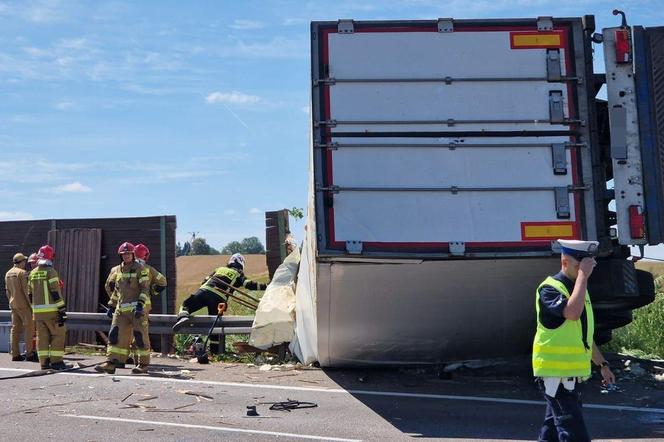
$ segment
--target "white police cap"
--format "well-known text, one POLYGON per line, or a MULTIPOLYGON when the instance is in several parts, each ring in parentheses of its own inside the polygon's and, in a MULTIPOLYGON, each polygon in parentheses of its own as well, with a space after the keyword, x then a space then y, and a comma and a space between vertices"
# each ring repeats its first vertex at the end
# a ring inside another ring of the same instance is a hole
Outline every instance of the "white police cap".
POLYGON ((599 243, 596 241, 568 240, 558 239, 557 242, 560 247, 560 253, 571 256, 578 260, 588 257, 596 256, 598 251, 599 243))

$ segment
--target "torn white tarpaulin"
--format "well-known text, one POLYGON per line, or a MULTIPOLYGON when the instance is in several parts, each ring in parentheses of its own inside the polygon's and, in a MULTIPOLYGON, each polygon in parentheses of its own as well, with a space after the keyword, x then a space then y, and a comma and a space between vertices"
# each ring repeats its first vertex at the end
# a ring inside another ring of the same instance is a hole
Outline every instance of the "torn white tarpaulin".
POLYGON ((295 304, 294 281, 300 261, 300 253, 296 246, 295 249, 276 270, 273 278, 260 302, 255 315, 249 345, 262 349, 266 349, 285 342, 292 342, 294 335, 295 311, 295 304))

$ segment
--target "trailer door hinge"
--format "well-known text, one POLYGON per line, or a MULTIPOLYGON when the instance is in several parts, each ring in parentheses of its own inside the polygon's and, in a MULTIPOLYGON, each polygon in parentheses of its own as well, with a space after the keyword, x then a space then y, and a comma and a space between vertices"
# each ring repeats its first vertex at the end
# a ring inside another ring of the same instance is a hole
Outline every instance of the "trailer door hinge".
POLYGON ((346 243, 346 251, 350 254, 361 254, 363 249, 363 245, 362 241, 351 240, 347 240, 346 243))
POLYGON ((569 193, 569 189, 566 187, 557 187, 554 189, 555 195, 555 201, 557 216, 557 218, 562 219, 569 219, 571 215, 570 214, 569 193))
POLYGON ((562 91, 549 91, 549 100, 550 122, 552 124, 561 124, 565 122, 563 104, 563 96, 562 91))
POLYGON ((437 24, 437 28, 439 33, 450 33, 454 32, 453 18, 439 18, 437 24))
POLYGON ((541 16, 537 18, 537 27, 538 31, 552 31, 553 29, 553 17, 549 16, 541 16))
POLYGON ((354 33, 354 21, 351 19, 339 19, 338 22, 337 32, 340 34, 350 34, 354 33))
POLYGON ((560 53, 559 49, 547 49, 547 82, 556 82, 561 81, 562 77, 561 68, 560 57, 560 53))
POLYGON ((554 175, 567 175, 566 144, 552 144, 553 171, 554 175))

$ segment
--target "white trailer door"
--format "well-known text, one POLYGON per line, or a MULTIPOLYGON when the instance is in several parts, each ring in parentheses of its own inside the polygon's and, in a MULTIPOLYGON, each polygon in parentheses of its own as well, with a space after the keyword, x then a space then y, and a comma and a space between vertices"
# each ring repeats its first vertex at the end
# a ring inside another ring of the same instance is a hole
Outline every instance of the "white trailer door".
POLYGON ((573 95, 577 82, 567 27, 538 30, 538 26, 462 26, 455 24, 412 25, 389 23, 382 25, 343 23, 316 27, 314 74, 314 121, 320 232, 324 228, 326 248, 358 253, 376 249, 388 252, 427 251, 455 254, 503 251, 518 252, 549 249, 552 238, 581 238, 580 206, 585 188, 580 179, 578 153, 585 145, 577 141, 575 127, 581 124, 573 95))

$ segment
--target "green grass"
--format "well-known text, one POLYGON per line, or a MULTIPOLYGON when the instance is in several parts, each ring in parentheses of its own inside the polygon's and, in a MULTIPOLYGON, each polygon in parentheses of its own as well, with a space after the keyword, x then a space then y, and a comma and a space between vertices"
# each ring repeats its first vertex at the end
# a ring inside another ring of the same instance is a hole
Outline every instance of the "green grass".
POLYGON ((624 353, 635 357, 660 359, 664 358, 664 301, 663 278, 656 278, 655 282, 656 290, 656 299, 650 304, 633 311, 633 321, 626 326, 613 331, 613 339, 601 348, 606 351, 624 353))

